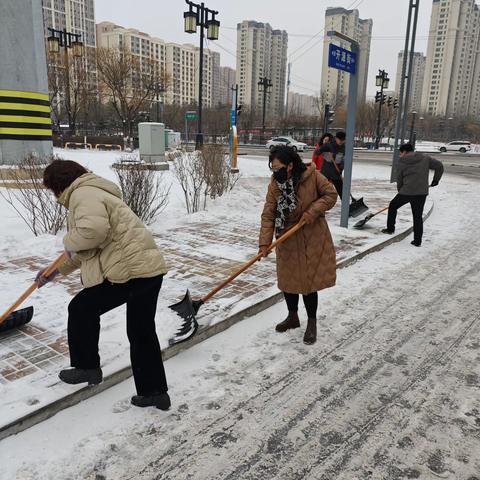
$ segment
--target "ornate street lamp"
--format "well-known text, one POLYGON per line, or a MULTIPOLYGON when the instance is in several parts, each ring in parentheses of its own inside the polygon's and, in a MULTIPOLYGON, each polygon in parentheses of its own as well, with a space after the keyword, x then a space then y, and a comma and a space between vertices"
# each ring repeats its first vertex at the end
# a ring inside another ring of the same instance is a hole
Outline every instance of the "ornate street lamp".
POLYGON ((203 87, 204 49, 204 44, 205 30, 207 30, 207 39, 212 40, 218 40, 220 23, 215 17, 219 12, 212 10, 205 7, 204 3, 197 4, 189 0, 184 0, 189 7, 189 11, 184 12, 184 28, 186 33, 192 34, 197 32, 197 27, 200 27, 199 77, 198 94, 198 129, 196 141, 196 148, 199 149, 203 144, 202 119, 203 87))

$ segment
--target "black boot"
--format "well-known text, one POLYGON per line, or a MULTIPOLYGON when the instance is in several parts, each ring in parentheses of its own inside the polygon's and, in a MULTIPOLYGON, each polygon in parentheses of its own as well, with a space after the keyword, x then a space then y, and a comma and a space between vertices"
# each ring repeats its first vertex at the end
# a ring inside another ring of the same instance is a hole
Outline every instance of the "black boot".
POLYGON ((316 322, 317 322, 316 318, 309 318, 303 340, 304 344, 308 345, 312 345, 316 342, 317 334, 317 327, 316 322))
POLYGON ((421 245, 421 242, 419 242, 415 240, 414 239, 411 243, 411 245, 418 247, 422 246, 421 245))
POLYGON ((380 231, 385 234, 390 234, 390 235, 396 232, 394 231, 396 230, 391 230, 387 228, 383 229, 380 231))
POLYGON ((297 312, 290 312, 285 320, 277 324, 275 328, 277 332, 281 332, 282 333, 290 329, 300 328, 300 323, 299 319, 298 314, 297 312))
POLYGON ((74 384, 87 383, 90 385, 95 385, 101 383, 103 379, 103 374, 101 368, 89 369, 84 369, 72 368, 62 370, 59 374, 59 378, 64 382, 70 384, 74 384))
POLYGON ((131 404, 138 407, 145 407, 154 406, 159 409, 164 410, 168 410, 171 405, 170 396, 166 393, 161 393, 159 394, 155 394, 144 396, 138 395, 131 397, 131 404))

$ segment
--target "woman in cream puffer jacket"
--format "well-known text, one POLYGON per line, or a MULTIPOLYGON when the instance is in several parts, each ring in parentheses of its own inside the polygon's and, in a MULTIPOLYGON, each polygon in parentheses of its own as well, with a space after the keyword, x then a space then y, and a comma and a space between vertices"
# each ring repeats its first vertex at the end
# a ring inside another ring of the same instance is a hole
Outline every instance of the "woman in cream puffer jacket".
POLYGON ((139 406, 155 406, 167 410, 171 404, 159 344, 155 329, 155 316, 158 297, 164 276, 167 272, 165 261, 151 234, 141 221, 123 201, 121 191, 115 184, 88 171, 78 163, 66 160, 55 160, 44 171, 44 185, 54 193, 60 203, 68 209, 68 231, 64 238, 64 245, 68 258, 53 274, 46 279, 40 271, 37 278, 40 287, 59 274, 67 275, 79 268, 84 289, 73 298, 68 309, 68 336, 71 364, 71 369, 62 370, 59 376, 64 382, 74 384, 86 382, 90 384, 100 383, 103 377, 98 350, 101 315, 125 303, 127 308, 127 332, 130 343, 131 362, 137 393, 132 399, 133 404, 139 406))

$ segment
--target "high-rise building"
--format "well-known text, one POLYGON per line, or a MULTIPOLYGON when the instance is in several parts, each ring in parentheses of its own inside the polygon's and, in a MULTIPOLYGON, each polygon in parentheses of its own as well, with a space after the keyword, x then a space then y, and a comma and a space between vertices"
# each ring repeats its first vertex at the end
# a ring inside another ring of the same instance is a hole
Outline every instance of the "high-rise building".
POLYGON ((220 67, 220 92, 218 104, 223 105, 231 105, 233 92, 232 91, 232 87, 235 87, 236 81, 236 70, 229 67, 220 67))
POLYGON ((44 31, 45 37, 49 36, 48 28, 53 28, 59 30, 65 29, 72 33, 81 35, 81 39, 85 46, 85 58, 88 77, 89 81, 96 82, 96 61, 95 57, 96 39, 95 16, 94 0, 42 0, 44 24, 44 31))
MULTIPOLYGON (((426 58, 421 52, 414 52, 413 60, 412 77, 410 103, 408 107, 408 110, 420 112, 421 108, 424 77, 425 74, 426 58)), ((401 86, 401 77, 403 64, 404 54, 403 50, 398 53, 398 59, 395 88, 395 95, 398 99, 401 86)))
MULTIPOLYGON (((97 42, 99 47, 116 48, 126 48, 139 57, 140 62, 158 62, 158 69, 165 74, 167 81, 165 96, 165 102, 173 104, 193 104, 198 102, 199 68, 200 61, 199 48, 189 44, 166 43, 163 39, 152 37, 148 34, 137 30, 120 26, 110 22, 102 22, 97 25, 97 42)), ((220 76, 220 54, 205 48, 204 53, 203 88, 203 105, 211 108, 214 104, 214 98, 219 98, 220 76)))
POLYGON ((288 94, 288 115, 299 116, 321 116, 318 108, 318 98, 314 96, 310 95, 302 94, 290 91, 288 94))
POLYGON ((350 51, 350 44, 337 38, 332 38, 327 36, 328 31, 337 31, 356 40, 359 44, 360 48, 359 55, 357 59, 358 91, 358 103, 364 103, 366 99, 366 94, 368 74, 371 39, 373 23, 372 19, 359 19, 359 10, 349 10, 339 7, 332 7, 326 9, 325 18, 325 29, 321 86, 321 91, 326 101, 333 105, 343 104, 347 101, 350 77, 349 73, 328 67, 329 49, 329 43, 333 43, 350 51))
POLYGON ((253 21, 244 21, 237 25, 237 59, 236 82, 239 86, 239 103, 255 110, 261 110, 263 102, 263 91, 259 91, 258 84, 261 78, 268 78, 272 85, 267 96, 267 113, 269 117, 283 115, 285 99, 288 38, 287 32, 283 30, 273 30, 269 24, 253 21))
POLYGON ((422 111, 430 114, 446 116, 480 115, 480 9, 474 0, 433 0, 422 100, 422 111))

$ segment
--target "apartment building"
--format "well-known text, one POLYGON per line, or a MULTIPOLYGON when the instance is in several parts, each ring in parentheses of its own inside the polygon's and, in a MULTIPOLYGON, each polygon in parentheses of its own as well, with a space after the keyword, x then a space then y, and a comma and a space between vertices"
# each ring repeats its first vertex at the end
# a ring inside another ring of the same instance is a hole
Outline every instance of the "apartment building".
POLYGON ((233 96, 232 88, 234 88, 236 83, 236 70, 232 68, 228 67, 220 67, 220 76, 219 99, 218 104, 223 105, 232 105, 232 94, 233 96))
POLYGON ((334 7, 326 9, 325 16, 325 28, 323 58, 321 81, 321 92, 331 104, 346 104, 348 96, 350 74, 346 72, 328 67, 329 51, 329 43, 333 43, 348 50, 350 49, 350 44, 336 38, 333 39, 327 36, 327 32, 334 30, 354 39, 359 43, 360 47, 359 56, 357 60, 358 90, 358 103, 364 103, 366 99, 366 95, 373 21, 370 19, 360 19, 358 10, 349 10, 339 7, 334 7))
MULTIPOLYGON (((102 22, 97 25, 97 42, 99 47, 116 48, 127 48, 134 54, 138 56, 141 62, 157 62, 159 71, 164 72, 167 82, 164 98, 165 103, 176 104, 193 104, 198 102, 199 69, 200 59, 199 48, 189 44, 166 43, 163 39, 157 38, 133 28, 125 28, 110 22, 102 22)), ((204 52, 203 89, 203 105, 211 108, 214 104, 214 99, 220 97, 220 54, 205 48, 204 52)))
POLYGON ((312 95, 302 94, 290 91, 288 94, 288 115, 299 116, 322 116, 318 109, 318 98, 312 95))
POLYGON ((266 104, 268 117, 283 115, 285 102, 288 38, 287 32, 283 30, 275 30, 267 23, 246 20, 237 25, 237 57, 236 82, 239 87, 239 103, 255 110, 261 109, 263 104, 263 91, 259 90, 258 85, 259 80, 265 77, 270 80, 272 85, 268 92, 266 104))
MULTIPOLYGON (((426 63, 426 58, 424 54, 419 52, 414 52, 413 59, 412 77, 410 103, 408 107, 409 111, 415 111, 420 112, 422 107, 422 97, 426 63)), ((398 99, 401 86, 401 78, 404 58, 404 54, 403 50, 399 52, 398 57, 397 69, 395 87, 395 95, 398 99)))

